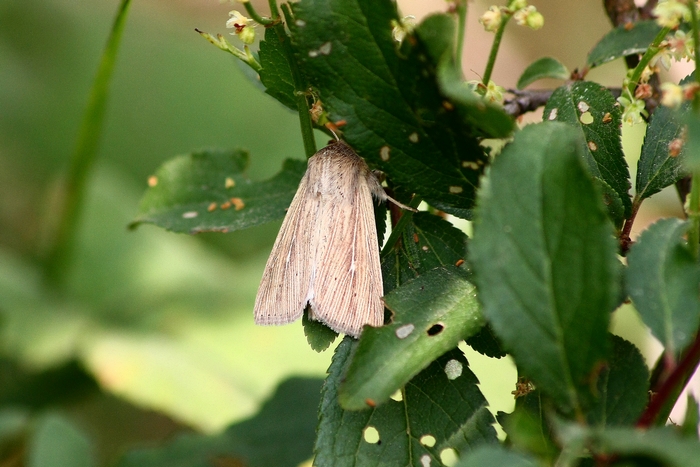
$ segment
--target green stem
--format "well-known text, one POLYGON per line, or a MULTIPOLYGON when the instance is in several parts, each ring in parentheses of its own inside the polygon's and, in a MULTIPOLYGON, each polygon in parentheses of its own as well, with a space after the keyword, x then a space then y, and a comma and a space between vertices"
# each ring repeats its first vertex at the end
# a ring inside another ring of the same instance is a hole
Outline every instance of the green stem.
POLYGON ((665 38, 671 30, 671 29, 665 26, 657 35, 644 54, 635 68, 629 81, 627 88, 627 90, 631 96, 633 96, 642 74, 644 70, 651 60, 659 51, 659 45, 665 38))
POLYGON ((457 4, 458 25, 457 38, 457 44, 455 62, 457 70, 462 70, 462 58, 465 34, 466 32, 466 22, 468 6, 466 0, 460 0, 457 4))
MULTIPOLYGON (((694 44, 694 51, 695 63, 697 63, 697 60, 700 55, 700 35, 699 28, 697 11, 692 4, 690 8, 691 13, 692 29, 692 33, 694 44)), ((696 113, 700 113, 700 95, 696 91, 693 101, 693 108, 696 113)), ((698 73, 696 68, 695 74, 695 78, 696 82, 700 84, 700 73, 698 73)))
POLYGON ((512 13, 503 13, 502 20, 494 38, 486 67, 482 80, 483 85, 487 87, 491 77, 504 31, 507 24, 512 17, 512 13))
POLYGON ((121 4, 115 18, 91 89, 87 106, 84 112, 75 150, 72 156, 63 187, 63 201, 57 228, 44 261, 45 277, 49 282, 58 283, 70 260, 75 240, 76 233, 85 194, 88 176, 97 156, 99 143, 102 132, 110 83, 121 38, 131 0, 122 0, 121 4))
MULTIPOLYGON (((688 232, 688 243, 692 253, 697 260, 699 255, 700 241, 700 170, 695 169, 692 174, 690 197, 688 204, 688 214, 691 226, 688 232)), ((695 54, 696 60, 699 55, 700 45, 698 41, 698 21, 697 12, 693 1, 690 6, 692 31, 694 42, 695 54)), ((696 114, 700 113, 700 98, 696 92, 693 101, 693 109, 696 114)), ((695 78, 700 84, 700 73, 695 69, 695 78)))
POLYGON ((277 21, 280 17, 279 11, 276 0, 268 0, 268 4, 270 9, 272 19, 277 21))
MULTIPOLYGON (((382 258, 391 251, 401 235, 403 231, 411 221, 414 213, 411 211, 404 211, 403 215, 401 216, 386 242, 381 254, 382 258)), ((422 201, 422 198, 416 195, 412 199, 409 206, 415 209, 419 206, 422 201)))
MULTIPOLYGON (((287 34, 285 28, 284 23, 279 22, 273 26, 278 38, 285 57, 290 67, 295 89, 295 99, 306 157, 309 158, 315 154, 316 150, 316 145, 313 130, 313 124, 309 110, 306 96, 308 87, 299 68, 295 57, 293 51, 290 38, 287 34)), ((287 4, 283 4, 283 10, 287 21, 291 21, 291 13, 287 4)), ((276 3, 274 10, 277 10, 276 3)), ((275 4, 274 0, 270 2, 275 4)))
POLYGON ((255 9, 250 1, 246 1, 244 4, 247 14, 257 23, 266 26, 273 24, 276 21, 273 19, 265 18, 259 15, 255 9))

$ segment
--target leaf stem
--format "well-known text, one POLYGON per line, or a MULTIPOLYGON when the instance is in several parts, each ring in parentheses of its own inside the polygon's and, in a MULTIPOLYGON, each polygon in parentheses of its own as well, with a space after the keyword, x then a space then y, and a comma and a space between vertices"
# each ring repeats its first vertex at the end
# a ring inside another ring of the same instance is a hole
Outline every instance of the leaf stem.
POLYGON ((484 86, 488 87, 499 49, 503 34, 504 34, 505 28, 512 16, 512 12, 508 11, 503 13, 501 22, 498 29, 495 34, 494 40, 492 44, 487 64, 482 79, 484 86))
POLYGON ((663 27, 649 46, 637 65, 634 69, 630 78, 627 84, 627 89, 626 89, 630 96, 634 96, 634 93, 644 70, 651 60, 659 51, 659 45, 665 38, 672 29, 668 27, 663 27))
POLYGON ((243 3, 247 13, 255 22, 264 26, 268 26, 274 24, 276 20, 269 18, 265 18, 259 15, 250 1, 246 1, 243 3))
MULTIPOLYGON (((688 215, 691 225, 687 233, 689 249, 697 261, 700 247, 700 170, 696 167, 692 173, 690 197, 688 203, 688 215)), ((700 48, 698 26, 698 19, 695 2, 691 2, 689 9, 691 13, 692 36, 693 34, 695 56, 697 59, 700 48)), ((700 113, 700 96, 695 92, 692 104, 693 110, 696 114, 700 113)), ((697 67, 694 74, 696 82, 700 83, 700 73, 697 73, 697 67)))
POLYGON ((71 157, 70 164, 63 185, 63 199, 60 209, 58 225, 44 259, 45 280, 57 284, 65 274, 63 274, 70 259, 74 246, 76 233, 85 195, 88 177, 96 159, 105 115, 110 83, 131 0, 122 0, 117 12, 98 67, 83 116, 75 149, 71 157))
MULTIPOLYGON (((279 22, 273 26, 278 37, 282 49, 290 68, 294 84, 295 92, 295 99, 306 157, 309 158, 316 153, 316 145, 313 130, 313 124, 309 110, 307 99, 307 93, 308 87, 299 67, 292 48, 291 39, 287 34, 285 28, 284 23, 279 22)), ((282 6, 286 21, 291 21, 292 17, 287 3, 282 6)), ((274 0, 270 0, 272 13, 279 17, 276 4, 274 0)))
POLYGON ((466 21, 468 9, 467 0, 459 0, 456 5, 458 20, 457 43, 455 61, 456 68, 461 72, 462 68, 462 60, 464 41, 466 30, 466 21))
POLYGON ((675 368, 668 377, 663 381, 658 389, 652 388, 654 393, 651 401, 636 423, 637 428, 647 428, 653 425, 663 425, 668 417, 678 397, 689 381, 700 361, 700 334, 697 334, 694 341, 684 354, 675 368))

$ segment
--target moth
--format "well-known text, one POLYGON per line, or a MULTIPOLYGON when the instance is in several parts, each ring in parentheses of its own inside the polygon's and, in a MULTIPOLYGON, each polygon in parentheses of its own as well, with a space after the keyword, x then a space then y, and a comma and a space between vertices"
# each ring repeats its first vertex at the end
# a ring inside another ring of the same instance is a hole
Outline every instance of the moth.
POLYGON ((255 323, 261 325, 278 325, 290 323, 301 317, 306 306, 310 305, 309 318, 322 322, 337 332, 359 337, 364 325, 381 326, 384 320, 383 285, 379 255, 379 247, 374 214, 373 197, 381 201, 390 200, 403 208, 412 210, 389 197, 367 165, 347 144, 341 141, 332 141, 308 160, 308 166, 285 217, 267 262, 256 298, 254 309, 255 323))

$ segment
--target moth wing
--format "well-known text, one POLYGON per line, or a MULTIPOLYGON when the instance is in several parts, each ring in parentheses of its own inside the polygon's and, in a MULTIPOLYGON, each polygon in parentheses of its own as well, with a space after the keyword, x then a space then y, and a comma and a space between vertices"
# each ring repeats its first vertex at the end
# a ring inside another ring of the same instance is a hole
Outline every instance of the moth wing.
POLYGON ((302 179, 282 224, 266 265, 257 294, 254 309, 255 323, 261 325, 272 325, 287 324, 301 317, 307 302, 311 281, 311 246, 315 244, 314 236, 316 231, 313 220, 319 207, 318 197, 309 197, 308 172, 302 179))
POLYGON ((314 319, 324 322, 332 329, 355 337, 359 336, 364 325, 368 324, 375 327, 383 325, 384 320, 383 287, 373 203, 369 182, 377 182, 362 176, 357 181, 358 187, 348 186, 343 197, 346 201, 335 205, 333 212, 322 212, 319 244, 320 248, 316 274, 313 279, 311 305, 314 319))

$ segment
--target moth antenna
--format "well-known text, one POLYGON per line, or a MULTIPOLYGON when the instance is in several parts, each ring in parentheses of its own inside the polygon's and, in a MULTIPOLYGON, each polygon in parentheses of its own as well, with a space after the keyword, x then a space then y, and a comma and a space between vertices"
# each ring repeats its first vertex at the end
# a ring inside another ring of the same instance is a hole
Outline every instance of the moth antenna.
POLYGON ((390 201, 397 206, 405 210, 411 211, 414 212, 418 212, 418 210, 409 206, 405 205, 394 199, 387 194, 385 193, 386 200, 390 201))

